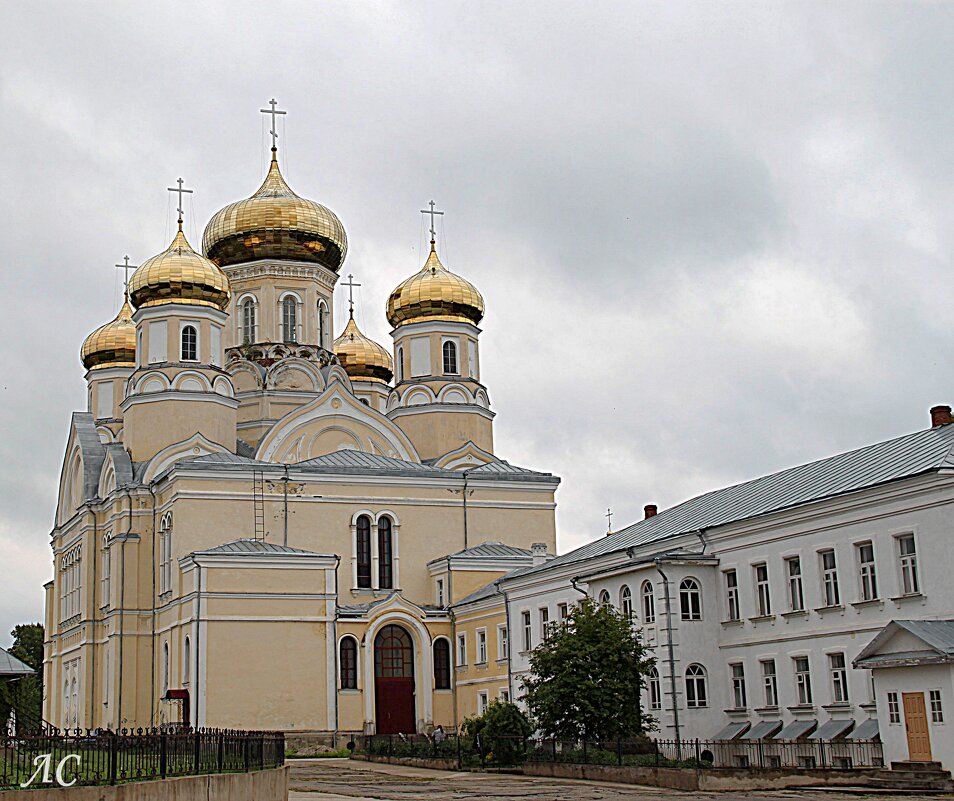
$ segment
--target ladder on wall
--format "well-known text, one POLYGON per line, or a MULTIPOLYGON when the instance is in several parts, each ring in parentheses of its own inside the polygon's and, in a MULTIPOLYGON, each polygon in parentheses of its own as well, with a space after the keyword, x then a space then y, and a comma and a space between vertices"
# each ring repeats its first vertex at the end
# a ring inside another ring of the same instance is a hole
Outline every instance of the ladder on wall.
POLYGON ((263 471, 257 470, 253 472, 253 494, 254 516, 254 539, 260 541, 265 541, 264 496, 264 475, 263 471))

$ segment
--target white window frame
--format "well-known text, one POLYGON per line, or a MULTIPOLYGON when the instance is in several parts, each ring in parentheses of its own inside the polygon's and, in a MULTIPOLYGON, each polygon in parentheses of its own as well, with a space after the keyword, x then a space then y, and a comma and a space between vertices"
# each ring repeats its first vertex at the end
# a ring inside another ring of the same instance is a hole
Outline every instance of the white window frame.
POLYGON ((703 620, 702 593, 700 581, 694 577, 686 576, 679 584, 679 598, 680 620, 690 622, 694 622, 703 620))
POLYGON ((498 661, 509 659, 509 632, 506 624, 497 624, 497 647, 498 661))
POLYGON ((805 606, 804 587, 801 560, 800 556, 793 556, 785 559, 788 590, 789 610, 793 612, 798 612, 805 611, 805 606))
POLYGON ((739 662, 729 664, 734 709, 747 709, 747 694, 744 667, 744 663, 739 662))
POLYGON ((541 638, 545 639, 549 637, 551 632, 551 626, 549 614, 549 606, 543 606, 538 609, 541 634, 541 638))
POLYGON ((841 606, 841 599, 837 563, 837 554, 833 548, 827 548, 818 551, 820 570, 821 568, 823 608, 829 608, 841 606), (832 558, 830 565, 826 564, 828 557, 832 558))
POLYGON ((532 633, 532 614, 530 610, 522 610, 521 615, 523 634, 523 651, 527 652, 531 651, 533 646, 532 633))
POLYGON ((686 705, 687 709, 699 709, 708 707, 707 672, 702 664, 694 663, 686 667, 685 680, 686 705))
POLYGON ((830 675, 832 692, 832 704, 849 704, 849 690, 847 670, 847 661, 844 653, 839 652, 828 654, 829 671, 830 675))
POLYGON ((620 609, 623 615, 624 615, 630 620, 634 620, 634 612, 632 600, 632 593, 628 585, 624 583, 620 590, 620 609))
POLYGON ((643 614, 643 621, 647 624, 654 624, 656 619, 655 610, 655 602, 654 587, 651 581, 645 580, 641 586, 640 594, 642 602, 643 614))
POLYGON ((777 667, 775 658, 765 659, 760 661, 760 668, 762 677, 765 706, 768 708, 778 708, 778 690, 777 667))
POLYGON ((443 375, 460 376, 460 340, 455 337, 442 337, 441 342, 441 369, 443 375), (448 343, 452 344, 453 352, 453 370, 448 370, 445 355, 445 348, 448 343))
POLYGON ((872 540, 855 544, 858 565, 860 597, 861 602, 879 600, 879 594, 874 546, 872 540), (870 559, 866 557, 866 549, 870 554, 870 559))
POLYGON ((179 361, 185 363, 201 363, 201 327, 199 321, 195 320, 180 320, 179 337, 179 361), (191 328, 195 333, 195 358, 186 358, 185 353, 185 332, 187 328, 191 328))
POLYGON ((466 633, 458 633, 457 638, 457 649, 456 653, 458 666, 462 667, 467 665, 467 648, 466 633))
POLYGON ((486 691, 479 691, 477 694, 477 713, 480 717, 486 712, 489 706, 489 693, 486 691))
POLYGON ((488 661, 487 633, 486 628, 478 628, 476 631, 476 646, 475 665, 486 665, 488 661))
POLYGON ((944 724, 943 706, 942 693, 940 689, 930 689, 928 693, 930 714, 931 718, 931 723, 935 725, 944 724))
POLYGON ((761 617, 769 617, 772 613, 769 570, 767 563, 764 562, 753 565, 753 569, 755 581, 756 597, 756 607, 757 615, 761 617))
POLYGON ((888 718, 889 725, 899 725, 901 721, 900 694, 896 691, 888 691, 886 695, 888 718))
MULTIPOLYGON (((435 581, 435 601, 437 606, 442 608, 445 606, 444 585, 444 578, 437 578, 435 581)), ((393 525, 392 527, 392 536, 393 534, 393 525)))
POLYGON ((792 656, 793 670, 796 688, 796 698, 798 706, 812 706, 814 702, 811 681, 811 669, 810 660, 807 655, 792 656))
POLYGON ((652 667, 647 677, 647 686, 649 694, 649 709, 655 711, 661 709, 662 705, 662 699, 660 678, 658 668, 652 667))
POLYGON ((907 533, 896 536, 898 560, 900 574, 899 578, 902 596, 917 595, 921 594, 921 583, 918 569, 917 544, 913 533, 907 533), (910 553, 905 551, 905 543, 911 543, 910 553))
POLYGON ((736 569, 727 569, 723 573, 726 592, 727 616, 727 621, 731 622, 741 620, 741 611, 739 601, 738 578, 736 569))

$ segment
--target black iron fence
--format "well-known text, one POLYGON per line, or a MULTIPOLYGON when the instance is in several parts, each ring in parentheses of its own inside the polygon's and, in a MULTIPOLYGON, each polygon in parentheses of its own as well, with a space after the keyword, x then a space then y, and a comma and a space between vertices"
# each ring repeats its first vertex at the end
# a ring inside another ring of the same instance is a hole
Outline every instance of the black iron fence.
POLYGON ((254 732, 208 729, 189 730, 125 729, 119 732, 79 730, 54 731, 22 736, 0 736, 0 789, 27 785, 31 787, 63 785, 97 785, 209 773, 246 772, 278 767, 284 764, 284 734, 279 732, 254 732))
POLYGON ((623 767, 679 767, 699 769, 758 768, 822 768, 838 770, 883 767, 882 743, 872 740, 653 740, 646 738, 603 740, 566 740, 537 738, 448 736, 400 735, 371 735, 359 738, 358 749, 371 756, 408 757, 453 760, 461 768, 508 768, 530 763, 590 764, 623 767))

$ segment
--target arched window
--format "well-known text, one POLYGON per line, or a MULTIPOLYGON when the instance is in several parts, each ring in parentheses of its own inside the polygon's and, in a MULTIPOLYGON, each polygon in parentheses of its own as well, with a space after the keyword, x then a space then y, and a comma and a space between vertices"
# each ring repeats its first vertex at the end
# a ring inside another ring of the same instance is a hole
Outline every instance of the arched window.
POLYGON ((195 326, 191 325, 185 325, 181 331, 181 361, 198 361, 197 348, 197 332, 195 326))
POLYGON ((287 343, 297 343, 297 300, 293 295, 287 295, 282 302, 282 319, 283 341, 287 343))
POLYGON ((168 643, 163 643, 162 660, 162 695, 165 696, 169 690, 170 682, 169 672, 170 668, 169 663, 169 648, 168 643))
POLYGON ((63 722, 64 720, 63 728, 69 728, 71 720, 70 699, 70 683, 68 679, 64 682, 63 709, 63 722))
POLYGON ((661 707, 661 689, 659 673, 656 667, 652 667, 647 676, 647 683, 649 698, 649 706, 650 710, 659 710, 661 707))
POLYGON ((379 576, 378 587, 382 589, 393 589, 393 557, 392 522, 388 516, 382 516, 378 522, 378 546, 379 576))
POLYGON ((369 517, 361 514, 356 523, 356 551, 357 573, 357 588, 371 588, 371 521, 369 517))
POLYGON ((104 607, 108 606, 110 602, 111 568, 111 553, 109 543, 110 534, 107 532, 104 536, 102 541, 101 560, 101 606, 104 607))
POLYGON ((433 652, 435 684, 435 689, 450 689, 450 646, 449 641, 445 638, 439 638, 434 641, 433 652))
POLYGON ((328 311, 328 307, 323 300, 319 300, 317 309, 318 313, 319 345, 326 349, 329 347, 329 325, 330 321, 328 311))
POLYGON ((171 512, 164 515, 160 521, 159 547, 160 551, 160 568, 159 572, 160 594, 171 591, 172 555, 172 516, 171 512))
POLYGON ((250 297, 243 302, 241 311, 242 331, 242 338, 243 344, 251 344, 256 342, 256 308, 254 299, 250 297))
POLYGON ((191 673, 191 644, 189 636, 184 637, 183 658, 183 669, 182 673, 183 677, 183 685, 187 685, 190 683, 191 673))
POLYGON ((680 584, 679 590, 681 619, 685 621, 692 621, 701 620, 702 616, 701 603, 701 592, 698 582, 693 578, 684 578, 680 584))
POLYGON ((605 589, 600 592, 598 598, 600 604, 609 605, 611 601, 610 593, 605 589))
POLYGON ((632 619, 633 617, 633 610, 632 595, 628 585, 623 585, 620 592, 620 607, 622 612, 627 618, 632 619))
POLYGON ((458 374, 457 344, 453 341, 449 340, 444 342, 442 347, 443 361, 443 372, 446 374, 458 374))
POLYGON ((397 382, 401 382, 404 377, 404 367, 403 363, 404 359, 404 354, 403 347, 398 346, 396 354, 396 370, 397 382))
POLYGON ((341 639, 340 648, 340 685, 342 690, 352 690, 357 689, 357 654, 358 644, 354 637, 347 636, 341 639))
POLYGON ((72 718, 73 727, 79 727, 79 710, 78 687, 77 679, 74 677, 71 683, 71 696, 72 718))
POLYGON ((654 588, 651 582, 645 581, 642 585, 641 591, 643 612, 643 621, 648 624, 655 622, 654 588))
POLYGON ((705 669, 701 665, 693 664, 686 669, 686 703, 688 708, 701 708, 707 706, 707 686, 705 669))

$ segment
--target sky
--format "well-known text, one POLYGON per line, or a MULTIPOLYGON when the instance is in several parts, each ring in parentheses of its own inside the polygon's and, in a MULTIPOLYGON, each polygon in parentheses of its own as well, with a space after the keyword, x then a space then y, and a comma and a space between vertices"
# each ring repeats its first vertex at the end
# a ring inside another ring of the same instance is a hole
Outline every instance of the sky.
MULTIPOLYGON (((288 113, 280 122, 282 170, 294 190, 335 210, 347 229, 351 248, 341 274, 355 274, 358 323, 368 335, 389 344, 384 308, 389 290, 421 266, 426 239, 420 211, 432 198, 443 211, 438 244, 445 265, 474 282, 486 299, 480 366, 495 412, 495 451, 516 464, 559 474, 558 543, 561 552, 606 533, 608 507, 615 529, 637 520, 648 502, 664 508, 701 492, 929 426, 928 408, 953 401, 951 264, 954 242, 954 5, 936 3, 486 2, 5 2, 0 7, 0 231, 0 365, 0 646, 14 624, 42 619, 42 584, 51 578, 50 530, 71 410, 85 409, 85 384, 77 353, 86 334, 115 315, 121 295, 122 256, 139 263, 167 246, 175 220, 169 188, 180 175, 190 187, 185 231, 195 246, 215 210, 256 190, 265 171, 268 144, 262 109, 273 96, 288 113)), ((347 294, 337 290, 336 327, 343 327, 347 294)))

